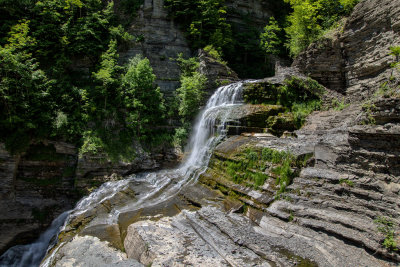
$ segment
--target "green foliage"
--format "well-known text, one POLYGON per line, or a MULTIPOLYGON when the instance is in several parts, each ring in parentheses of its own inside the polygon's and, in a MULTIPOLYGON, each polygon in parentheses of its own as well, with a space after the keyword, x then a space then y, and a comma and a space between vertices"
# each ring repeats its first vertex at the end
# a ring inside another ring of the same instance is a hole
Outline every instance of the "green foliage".
POLYGON ((374 111, 375 111, 376 107, 375 105, 370 102, 372 101, 368 101, 363 104, 362 108, 366 115, 366 119, 361 123, 366 124, 375 125, 376 123, 375 117, 373 115, 374 111))
POLYGON ((247 85, 244 91, 244 98, 245 102, 255 104, 281 105, 286 110, 285 114, 281 114, 277 116, 268 118, 267 125, 271 126, 276 125, 276 127, 285 126, 284 128, 292 128, 293 126, 297 129, 303 125, 307 116, 312 112, 321 108, 321 97, 325 91, 324 87, 314 80, 310 78, 305 79, 293 76, 293 77, 286 79, 282 85, 267 83, 251 83, 247 85))
POLYGON ((181 117, 182 123, 191 122, 195 116, 198 112, 203 99, 204 91, 207 82, 207 78, 202 74, 200 74, 197 70, 199 66, 199 63, 197 58, 184 59, 182 54, 179 54, 177 60, 179 65, 181 69, 181 76, 180 80, 181 86, 177 90, 177 97, 179 105, 178 110, 181 117))
POLYGON ((281 165, 277 166, 270 171, 275 174, 277 177, 276 184, 280 184, 279 190, 276 195, 282 194, 281 193, 285 192, 287 186, 291 184, 294 177, 295 177, 295 173, 292 169, 290 164, 292 163, 288 160, 284 160, 281 165))
POLYGON ((211 57, 217 60, 217 62, 221 63, 221 64, 225 65, 228 63, 224 61, 223 60, 221 53, 222 52, 217 51, 212 45, 207 45, 209 46, 204 47, 204 51, 208 53, 211 57))
POLYGON ((304 102, 310 100, 315 100, 320 98, 324 93, 325 88, 316 81, 310 78, 304 79, 294 76, 291 77, 285 80, 283 85, 278 89, 278 104, 288 107, 292 106, 294 102, 295 103, 304 102))
POLYGON ((2 62, 0 66, 0 100, 1 104, 0 109, 0 137, 6 144, 6 148, 13 153, 17 153, 24 151, 32 138, 40 138, 45 136, 46 131, 51 128, 53 118, 55 114, 50 94, 54 81, 50 80, 43 71, 38 68, 38 64, 29 55, 22 52, 15 52, 13 45, 9 48, 0 47, 0 61, 2 62))
POLYGON ((94 155, 101 153, 104 146, 104 145, 101 139, 94 134, 95 133, 91 131, 87 131, 83 133, 83 143, 79 150, 79 152, 80 156, 81 156, 85 154, 94 155))
POLYGON ((187 126, 185 127, 180 127, 175 130, 175 133, 173 137, 173 142, 174 146, 178 147, 182 147, 186 144, 185 143, 189 136, 188 128, 190 128, 187 126))
POLYGON ((262 153, 262 159, 277 165, 277 166, 271 169, 271 172, 277 176, 276 183, 280 185, 278 195, 285 191, 286 187, 292 183, 292 181, 296 174, 292 169, 292 168, 297 166, 298 164, 297 160, 295 156, 289 152, 283 151, 279 151, 268 148, 263 148, 262 153))
POLYGON ((92 93, 97 95, 92 97, 97 99, 97 101, 104 102, 104 111, 108 110, 107 109, 107 100, 112 97, 116 101, 115 96, 118 96, 119 94, 118 90, 120 86, 119 74, 120 68, 117 63, 119 55, 117 53, 117 42, 111 39, 108 50, 102 54, 101 58, 100 67, 98 71, 92 74, 94 78, 98 83, 98 85, 95 92, 92 93))
POLYGON ((291 4, 293 11, 288 18, 289 27, 284 28, 289 38, 289 42, 285 45, 290 49, 290 53, 293 57, 297 55, 311 43, 319 39, 324 30, 328 29, 338 21, 342 16, 346 16, 352 11, 353 7, 357 4, 358 0, 339 0, 341 1, 333 0, 286 0, 284 1, 291 4))
POLYGON ((345 104, 345 99, 340 100, 338 99, 333 99, 332 102, 332 106, 334 110, 339 111, 340 111, 346 108, 351 104, 347 103, 349 104, 345 104))
POLYGON ((189 121, 193 119, 198 112, 202 102, 203 94, 207 80, 207 78, 202 74, 197 72, 192 76, 183 76, 181 79, 181 87, 177 89, 177 91, 180 103, 179 110, 179 115, 183 117, 184 121, 189 121))
POLYGON ((385 235, 385 239, 383 241, 382 245, 387 249, 393 251, 398 251, 398 245, 394 239, 395 235, 395 227, 396 225, 394 221, 390 218, 382 216, 379 216, 378 218, 374 220, 374 224, 376 222, 378 231, 385 235))
POLYGON ((137 136, 143 139, 151 139, 150 133, 153 132, 151 128, 163 121, 165 111, 164 100, 159 87, 155 86, 155 75, 148 59, 144 58, 140 55, 137 55, 129 61, 126 73, 125 74, 122 79, 123 85, 123 95, 124 103, 126 107, 128 115, 126 122, 127 126, 135 131, 137 136))
POLYGON ((253 148, 247 148, 234 156, 235 160, 225 162, 224 165, 227 175, 236 183, 244 183, 248 184, 250 182, 256 188, 263 185, 269 176, 265 172, 268 166, 272 166, 270 170, 276 176, 276 183, 280 186, 277 195, 278 195, 285 191, 287 186, 291 184, 293 179, 297 173, 294 169, 302 167, 304 163, 302 159, 296 157, 289 152, 276 150, 269 148, 264 148, 261 150, 257 150, 253 148))
POLYGON ((222 51, 222 48, 229 46, 232 41, 231 36, 231 26, 226 21, 226 15, 227 11, 223 0, 165 0, 165 6, 168 10, 171 17, 175 19, 184 29, 191 44, 194 49, 202 48, 208 45, 213 45, 217 50, 222 51))
POLYGON ((301 103, 294 103, 292 106, 292 112, 294 117, 294 121, 297 128, 301 128, 304 124, 308 115, 312 113, 313 111, 320 110, 322 105, 322 101, 320 100, 312 100, 301 103))
POLYGON ((0 2, 0 20, 5 23, 0 26, 1 80, 0 107, 1 141, 6 143, 8 149, 14 153, 22 152, 32 140, 51 138, 60 139, 78 144, 83 132, 89 128, 87 123, 94 121, 102 126, 109 125, 115 122, 120 126, 119 122, 124 115, 119 107, 120 69, 117 64, 117 45, 131 38, 116 21, 113 11, 113 2, 96 0, 53 0, 43 1, 33 0, 13 1, 5 0, 0 2), (93 71, 97 63, 101 63, 91 79, 86 71, 72 71, 70 67, 77 58, 84 59, 89 69, 89 73, 93 71))
POLYGON ((281 45, 282 41, 279 37, 279 32, 282 31, 274 17, 271 17, 269 22, 264 28, 264 30, 262 34, 261 32, 260 39, 260 45, 263 50, 266 54, 278 54, 280 51, 279 46, 281 45))
POLYGON ((350 180, 346 179, 340 179, 339 182, 339 184, 346 184, 351 187, 355 186, 354 185, 354 182, 350 180))
POLYGON ((183 57, 183 53, 179 53, 178 56, 178 58, 174 59, 177 61, 181 71, 181 76, 191 76, 196 72, 199 67, 200 64, 198 59, 197 57, 193 57, 186 59, 183 57))
POLYGON ((400 66, 400 46, 394 46, 389 48, 391 52, 389 54, 395 57, 395 61, 390 65, 393 67, 395 67, 400 66))

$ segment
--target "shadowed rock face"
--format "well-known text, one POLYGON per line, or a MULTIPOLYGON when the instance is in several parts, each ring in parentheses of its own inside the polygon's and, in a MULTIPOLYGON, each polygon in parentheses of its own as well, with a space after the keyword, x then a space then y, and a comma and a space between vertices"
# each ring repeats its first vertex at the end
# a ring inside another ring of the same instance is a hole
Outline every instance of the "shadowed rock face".
POLYGON ((145 0, 144 5, 140 8, 136 17, 132 23, 128 32, 137 36, 143 37, 141 42, 134 44, 126 51, 120 54, 120 60, 124 63, 137 54, 141 54, 149 59, 157 78, 156 82, 160 87, 163 93, 167 96, 172 96, 172 94, 179 85, 180 69, 176 62, 170 58, 176 58, 179 53, 183 53, 184 57, 189 57, 191 54, 187 41, 183 33, 175 23, 168 17, 168 13, 164 8, 164 0, 145 0))
POLYGON ((142 151, 135 160, 129 163, 117 162, 110 162, 105 155, 88 156, 78 159, 78 152, 75 146, 64 142, 44 141, 46 142, 31 145, 25 154, 18 156, 13 156, 8 153, 3 144, 0 143, 0 177, 1 181, 0 194, 0 254, 12 246, 31 243, 49 226, 53 219, 65 211, 72 209, 79 198, 106 182, 119 180, 124 176, 140 171, 156 169, 166 163, 177 164, 177 154, 171 151, 158 155, 150 155, 142 151))
POLYGON ((398 38, 400 31, 400 0, 387 0, 379 1, 379 5, 376 0, 363 0, 356 6, 354 11, 348 19, 343 30, 339 32, 333 37, 312 45, 297 57, 292 65, 320 82, 327 87, 333 90, 348 94, 353 99, 357 100, 364 99, 372 95, 383 82, 391 76, 391 70, 389 65, 393 61, 393 57, 389 55, 389 46, 400 46, 400 39, 398 38))
POLYGON ((69 144, 58 142, 50 142, 45 145, 41 144, 33 145, 31 149, 23 156, 12 156, 7 152, 2 144, 0 144, 0 173, 1 178, 0 217, 0 255, 12 245, 29 243, 39 236, 37 235, 49 225, 53 219, 66 210, 72 208, 74 202, 78 197, 73 187, 74 174, 76 166, 77 156, 75 147, 69 144))

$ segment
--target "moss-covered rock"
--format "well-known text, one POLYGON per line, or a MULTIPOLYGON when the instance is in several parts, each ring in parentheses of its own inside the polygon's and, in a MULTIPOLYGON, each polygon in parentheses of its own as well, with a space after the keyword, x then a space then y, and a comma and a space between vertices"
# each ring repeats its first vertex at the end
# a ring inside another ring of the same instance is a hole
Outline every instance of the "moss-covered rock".
POLYGON ((266 126, 270 131, 271 132, 276 135, 280 135, 287 131, 291 132, 297 129, 294 116, 292 112, 288 112, 286 113, 281 113, 275 116, 269 117, 266 122, 266 126))

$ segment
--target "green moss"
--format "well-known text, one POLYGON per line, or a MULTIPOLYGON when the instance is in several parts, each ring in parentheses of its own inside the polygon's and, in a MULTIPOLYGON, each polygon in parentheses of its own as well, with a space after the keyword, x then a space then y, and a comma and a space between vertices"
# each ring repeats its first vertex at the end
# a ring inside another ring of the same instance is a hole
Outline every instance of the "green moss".
POLYGON ((245 84, 244 90, 243 93, 244 100, 246 103, 255 104, 276 104, 278 101, 278 90, 280 86, 278 85, 266 82, 267 83, 251 83, 245 84))
POLYGON ((305 79, 293 76, 282 83, 284 84, 273 84, 268 82, 250 83, 245 85, 244 92, 244 98, 245 102, 253 104, 278 105, 283 109, 280 114, 272 116, 272 113, 266 121, 266 125, 270 129, 272 133, 280 134, 286 131, 292 131, 301 128, 305 122, 305 118, 312 112, 321 108, 321 98, 325 91, 324 87, 314 80, 310 78, 305 79))
POLYGON ((281 134, 285 131, 293 131, 297 129, 294 117, 292 113, 288 112, 286 113, 281 113, 276 116, 271 116, 267 119, 266 124, 267 127, 272 133, 277 134, 281 134))

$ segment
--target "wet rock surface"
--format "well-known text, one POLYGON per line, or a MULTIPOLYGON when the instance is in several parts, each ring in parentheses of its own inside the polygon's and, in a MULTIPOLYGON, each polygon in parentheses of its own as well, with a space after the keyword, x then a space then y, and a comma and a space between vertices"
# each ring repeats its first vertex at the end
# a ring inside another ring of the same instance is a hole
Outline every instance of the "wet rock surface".
MULTIPOLYGON (((391 218, 394 222, 395 241, 399 239, 398 219, 400 214, 399 197, 398 151, 400 147, 397 143, 399 131, 398 125, 391 123, 383 125, 357 125, 357 119, 362 113, 361 106, 353 105, 341 111, 324 111, 312 113, 304 127, 296 132, 297 138, 281 138, 260 134, 231 137, 217 147, 214 154, 221 160, 235 160, 236 152, 244 147, 257 147, 288 151, 296 155, 310 153, 314 155, 277 202, 273 200, 277 189, 272 176, 255 194, 245 185, 238 185, 228 179, 215 167, 199 180, 214 189, 222 190, 227 196, 232 192, 239 194, 238 199, 249 207, 247 214, 263 230, 259 231, 268 236, 269 242, 276 246, 281 246, 295 254, 310 259, 322 266, 352 266, 356 265, 375 266, 395 265, 400 259, 399 253, 383 247, 382 243, 385 236, 378 231, 378 226, 375 220, 382 217, 391 218), (255 217, 251 209, 257 210, 255 217), (277 236, 281 238, 272 239, 277 236)), ((396 102, 389 99, 387 104, 396 102)))
POLYGON ((17 156, 10 155, 2 144, 0 144, 0 177, 2 182, 0 198, 0 237, 0 255, 13 245, 27 244, 33 241, 51 224, 52 220, 65 211, 72 209, 82 195, 86 195, 105 182, 121 180, 123 176, 145 170, 153 170, 163 166, 176 165, 178 157, 174 150, 166 151, 158 155, 142 153, 133 161, 128 163, 118 162, 112 162, 104 155, 99 155, 95 157, 85 156, 79 159, 77 148, 69 143, 50 141, 46 141, 32 145, 25 154, 17 156))
MULTIPOLYGON (((75 218, 66 229, 67 235, 62 234, 62 241, 72 245, 74 236, 84 237, 94 236, 113 247, 125 251, 128 258, 133 259, 145 265, 160 266, 176 266, 187 265, 210 266, 396 266, 400 259, 399 251, 386 249, 382 244, 386 236, 378 230, 377 218, 388 218, 394 222, 393 235, 395 241, 399 240, 400 182, 397 170, 399 148, 397 141, 400 130, 394 119, 382 125, 360 125, 360 118, 366 115, 361 105, 351 105, 341 110, 318 111, 309 116, 304 127, 292 134, 280 138, 266 133, 250 133, 229 137, 217 146, 209 168, 200 177, 197 183, 185 186, 173 197, 145 208, 133 207, 120 213, 117 221, 107 222, 110 212, 117 206, 123 207, 128 202, 135 203, 136 195, 145 189, 141 183, 135 183, 92 208, 75 218), (250 183, 238 183, 231 180, 224 170, 223 162, 239 160, 238 153, 249 147, 257 150, 266 148, 278 151, 289 152, 304 163, 297 171, 292 183, 281 194, 274 174, 265 169, 265 173, 270 176, 262 186, 255 186, 250 183)), ((383 106, 394 111, 396 101, 388 98, 383 106)), ((118 264, 123 264, 126 259, 120 259, 118 264)), ((173 186, 175 179, 167 186, 173 186)))

